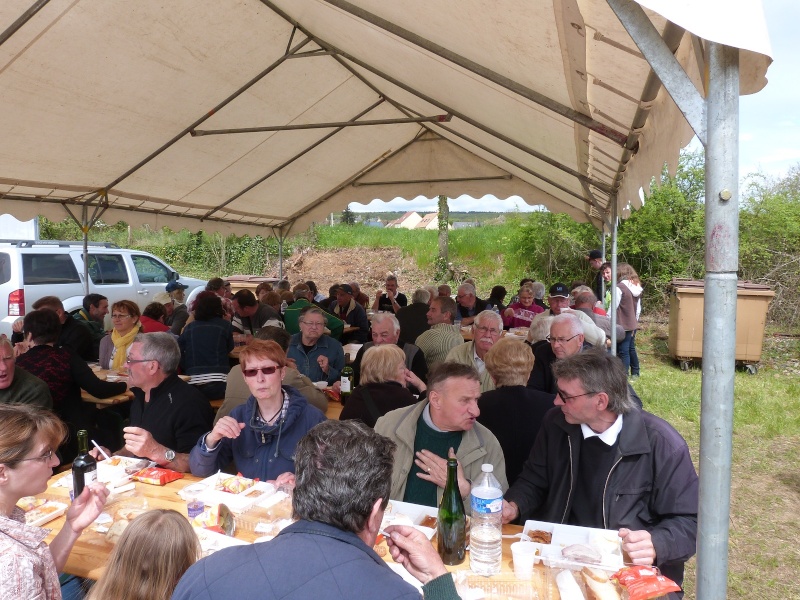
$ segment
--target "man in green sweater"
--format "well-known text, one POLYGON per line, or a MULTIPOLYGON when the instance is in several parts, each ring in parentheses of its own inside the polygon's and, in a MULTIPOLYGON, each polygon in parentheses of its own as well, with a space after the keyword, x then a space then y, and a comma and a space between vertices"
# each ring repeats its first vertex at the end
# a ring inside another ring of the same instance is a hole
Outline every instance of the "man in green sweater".
POLYGON ((32 404, 48 408, 53 407, 52 398, 48 386, 40 379, 21 368, 16 368, 14 351, 11 342, 6 336, 1 336, 0 341, 0 403, 32 404))

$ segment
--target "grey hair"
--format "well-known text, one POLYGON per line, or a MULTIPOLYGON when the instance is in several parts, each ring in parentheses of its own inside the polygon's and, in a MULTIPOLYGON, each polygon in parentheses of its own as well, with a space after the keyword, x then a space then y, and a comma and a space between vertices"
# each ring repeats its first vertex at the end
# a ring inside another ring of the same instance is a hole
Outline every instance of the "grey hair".
POLYGON ((539 300, 543 299, 545 292, 545 287, 544 283, 536 281, 538 282, 534 282, 529 286, 533 289, 534 298, 539 300))
POLYGON ((622 361, 601 349, 595 349, 582 352, 553 362, 551 366, 554 377, 558 380, 579 380, 586 392, 605 392, 608 397, 608 411, 617 415, 630 413, 638 407, 629 394, 626 375, 622 361))
POLYGON ((591 290, 589 291, 584 291, 579 293, 574 296, 574 301, 576 306, 580 304, 587 304, 593 307, 597 302, 597 298, 591 290))
POLYGON ((527 340, 532 343, 539 342, 537 341, 545 340, 550 331, 550 329, 554 316, 545 316, 547 317, 534 318, 530 327, 527 340))
POLYGON ((569 327, 570 335, 576 335, 584 333, 583 325, 580 319, 576 315, 568 313, 562 313, 554 317, 550 325, 550 331, 552 331, 553 326, 562 323, 566 323, 569 327))
POLYGON ((444 313, 447 312, 450 316, 449 324, 450 322, 452 324, 457 312, 458 312, 458 308, 455 300, 448 296, 437 296, 433 298, 432 302, 438 302, 440 312, 444 313))
POLYGON ((423 286, 423 287, 429 294, 429 298, 428 303, 432 299, 438 296, 438 290, 435 286, 431 285, 423 286))
POLYGON ((310 305, 302 308, 299 315, 299 319, 304 319, 307 315, 314 314, 318 314, 322 316, 325 324, 327 324, 327 317, 325 312, 320 308, 314 305, 310 305))
POLYGON ((387 281, 392 280, 396 282, 397 283, 398 281, 397 276, 391 273, 387 275, 386 280, 387 281))
POLYGON ((476 291, 475 287, 471 284, 467 283, 462 283, 458 288, 459 293, 464 293, 475 296, 476 295, 476 291))
POLYGON ((427 304, 431 296, 429 290, 422 288, 418 288, 413 292, 412 297, 412 303, 420 303, 427 304))
POLYGON ((477 315, 474 320, 474 324, 485 326, 487 321, 487 320, 492 321, 497 325, 502 333, 503 327, 503 321, 502 317, 498 314, 490 310, 484 310, 477 315))
POLYGON ((297 444, 295 462, 296 483, 292 501, 294 518, 323 522, 343 530, 359 534, 365 529, 375 501, 382 498, 382 508, 387 506, 391 490, 391 480, 396 444, 390 439, 379 434, 358 420, 337 421, 328 419, 309 430, 297 444))
POLYGON ((0 348, 5 347, 11 352, 12 358, 14 358, 13 347, 13 345, 9 338, 4 335, 0 337, 0 348))
POLYGON ((167 332, 154 332, 152 333, 140 333, 135 337, 134 342, 138 342, 142 344, 142 358, 157 361, 163 373, 171 374, 176 372, 181 358, 180 349, 175 336, 167 332))
POLYGON ((438 363, 428 374, 427 381, 428 391, 438 391, 446 380, 453 378, 465 378, 474 381, 480 382, 480 377, 478 372, 474 366, 450 361, 438 363))
POLYGON ((372 322, 373 325, 382 323, 386 321, 391 321, 393 327, 393 331, 396 333, 400 331, 400 324, 398 320, 394 314, 386 312, 378 312, 373 315, 372 322))

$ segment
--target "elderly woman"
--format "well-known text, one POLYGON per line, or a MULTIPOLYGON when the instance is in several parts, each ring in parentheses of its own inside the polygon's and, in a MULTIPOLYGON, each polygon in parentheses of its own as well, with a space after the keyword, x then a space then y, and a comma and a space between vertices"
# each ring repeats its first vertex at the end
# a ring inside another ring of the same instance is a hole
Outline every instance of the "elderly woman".
POLYGON ((55 452, 67 433, 66 427, 51 411, 29 405, 0 404, 0 534, 0 600, 14 600, 33 598, 44 600, 56 600, 62 598, 58 573, 63 570, 70 551, 83 530, 98 517, 106 503, 108 491, 101 483, 89 484, 72 503, 66 513, 66 522, 48 547, 44 541, 50 530, 26 525, 24 512, 15 505, 23 497, 44 493, 58 459, 55 452))
POLYGON ((478 402, 480 413, 478 421, 492 431, 502 448, 506 463, 506 473, 510 486, 522 471, 522 467, 530 452, 546 412, 554 406, 554 395, 527 388, 526 384, 534 363, 534 357, 529 346, 522 341, 511 338, 505 338, 498 341, 487 353, 485 359, 487 369, 497 388, 483 393, 478 402))
POLYGON ((426 385, 405 366, 405 354, 395 343, 370 347, 364 354, 361 366, 360 385, 356 387, 340 414, 339 420, 358 419, 373 428, 377 419, 392 410, 414 404, 417 400, 405 385, 410 382, 422 392, 426 391, 426 385))
POLYGON ((227 374, 230 368, 229 355, 234 346, 232 323, 224 318, 224 310, 221 299, 218 295, 210 291, 203 291, 197 298, 194 304, 194 320, 186 325, 178 340, 181 351, 181 370, 191 376, 190 383, 211 400, 224 398, 226 386, 227 374))
MULTIPOLYGON (((23 320, 23 334, 31 348, 17 359, 16 364, 44 381, 50 389, 54 410, 68 424, 70 435, 67 444, 61 448, 62 462, 69 462, 77 455, 76 434, 79 429, 92 430, 97 411, 94 403, 84 402, 81 397, 81 389, 98 398, 107 398, 125 392, 127 385, 123 382, 108 382, 100 380, 86 363, 77 354, 55 346, 61 329, 60 321, 56 313, 48 309, 39 309, 28 313, 23 320)), ((113 437, 106 437, 105 432, 91 432, 105 446, 114 446, 113 437)))
POLYGON ((534 303, 534 293, 532 287, 526 285, 520 288, 518 294, 518 300, 507 307, 503 312, 503 321, 504 327, 508 328, 523 327, 528 328, 536 314, 544 312, 543 308, 534 303))
POLYGON ((101 340, 99 351, 99 363, 102 368, 120 371, 125 365, 128 351, 140 329, 141 312, 137 304, 129 300, 123 300, 113 304, 111 310, 112 332, 101 340))
POLYGON ((281 474, 294 471, 294 455, 297 442, 313 426, 325 420, 325 415, 311 404, 294 388, 281 385, 286 373, 287 356, 276 342, 255 339, 240 352, 240 365, 251 394, 246 403, 235 407, 228 416, 219 419, 210 432, 202 436, 190 454, 190 467, 193 475, 206 477, 225 467, 233 460, 236 464, 236 469, 246 477, 272 480, 281 474))

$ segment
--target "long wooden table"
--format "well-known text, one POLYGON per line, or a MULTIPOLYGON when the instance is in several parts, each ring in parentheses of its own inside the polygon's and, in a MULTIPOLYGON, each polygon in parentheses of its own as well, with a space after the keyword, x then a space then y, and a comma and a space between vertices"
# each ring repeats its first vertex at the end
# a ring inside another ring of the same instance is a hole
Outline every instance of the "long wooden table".
MULTIPOLYGON (((113 546, 103 540, 89 527, 78 539, 67 561, 64 572, 91 579, 98 579, 102 574, 105 564, 113 546)), ((161 487, 142 483, 135 483, 135 502, 146 500, 148 508, 161 508, 172 509, 186 515, 186 504, 177 492, 187 486, 202 479, 185 473, 185 477, 161 487)), ((63 499, 65 503, 69 504, 69 491, 64 487, 55 487, 54 483, 65 474, 61 473, 53 476, 50 480, 46 495, 63 499)), ((516 539, 503 539, 503 574, 507 575, 513 573, 510 546, 516 539)), ((43 526, 52 530, 46 541, 50 542, 65 523, 63 515, 43 526)), ((235 538, 252 543, 260 534, 250 531, 245 528, 237 528, 235 538)), ((522 526, 506 525, 503 529, 504 535, 522 532, 522 526)), ((453 571, 470 569, 468 558, 463 564, 449 569, 453 571)), ((112 505, 108 507, 108 513, 113 513, 116 508, 112 505)), ((133 501, 126 497, 122 502, 129 503, 133 501)), ((387 553, 386 562, 393 562, 387 553)))

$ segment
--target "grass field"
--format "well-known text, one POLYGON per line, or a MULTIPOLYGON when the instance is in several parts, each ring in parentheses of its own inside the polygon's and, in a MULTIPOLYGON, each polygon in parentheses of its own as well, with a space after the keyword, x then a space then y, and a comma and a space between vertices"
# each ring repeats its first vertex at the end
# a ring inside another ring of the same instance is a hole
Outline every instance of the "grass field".
MULTIPOLYGON (((800 598, 800 584, 796 578, 800 568, 800 551, 796 542, 800 537, 800 471, 797 466, 800 454, 800 339, 767 335, 760 370, 756 376, 739 369, 735 375, 734 426, 728 582, 728 597, 735 600, 758 600, 800 598)), ((686 439, 697 467, 700 453, 700 365, 684 373, 670 358, 667 351, 666 323, 645 322, 637 338, 637 347, 642 365, 642 376, 633 384, 648 410, 669 421, 686 439)), ((695 558, 689 564, 686 584, 687 598, 695 598, 695 558)))

